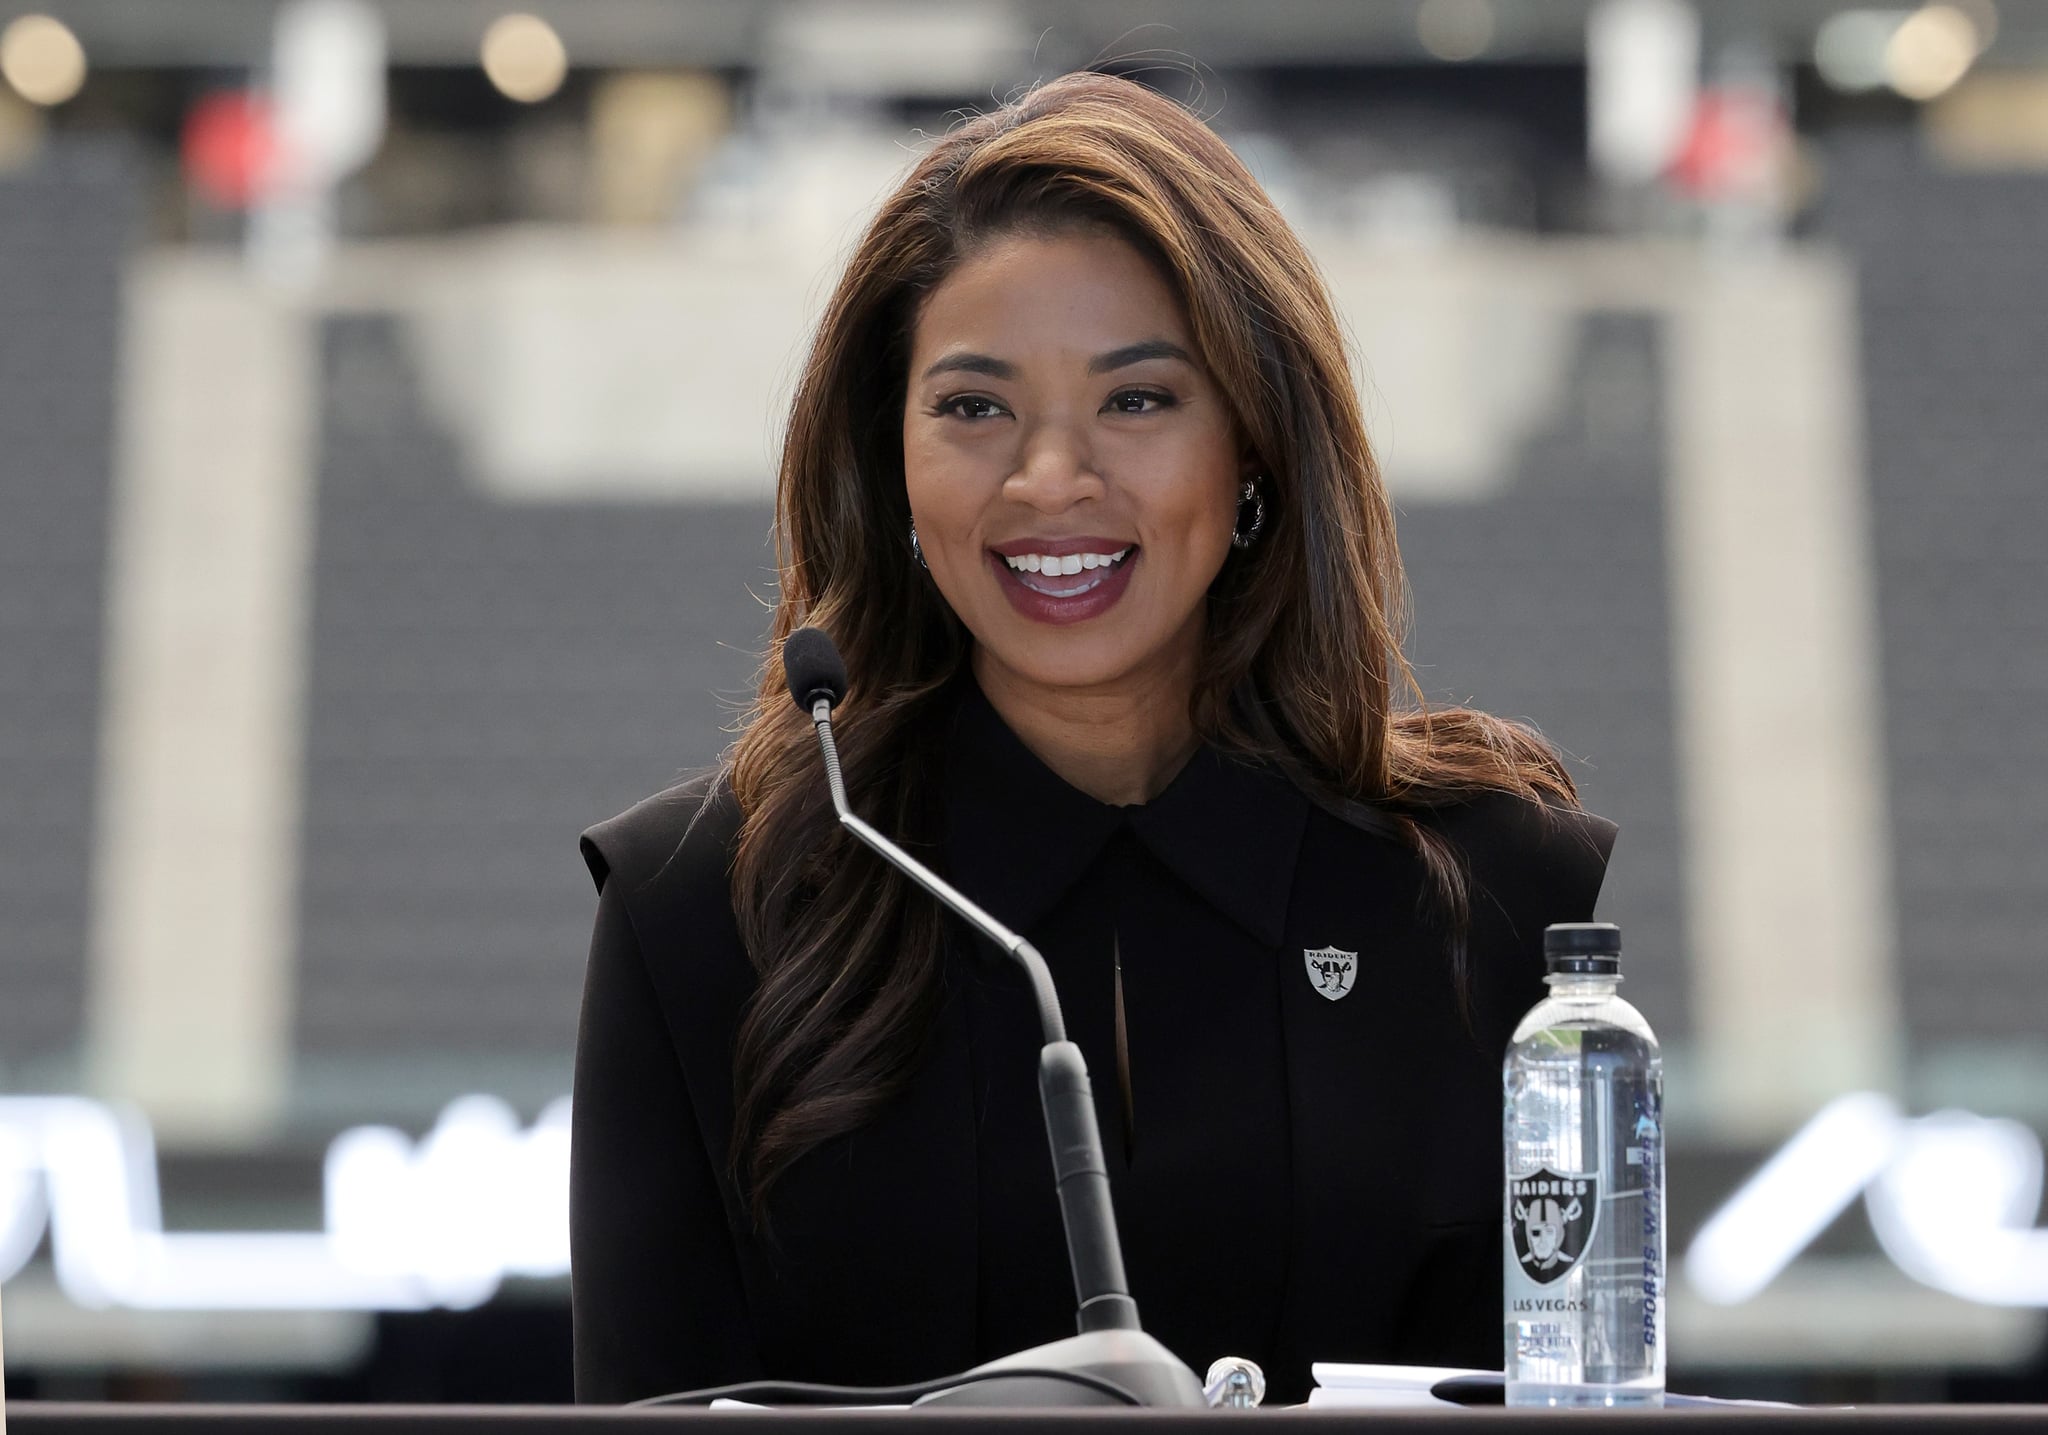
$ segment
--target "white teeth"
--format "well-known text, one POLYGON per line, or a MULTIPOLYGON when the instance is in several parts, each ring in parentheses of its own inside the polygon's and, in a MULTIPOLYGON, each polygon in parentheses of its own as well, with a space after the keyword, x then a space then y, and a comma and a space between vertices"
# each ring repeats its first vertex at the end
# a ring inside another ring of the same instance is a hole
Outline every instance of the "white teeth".
POLYGON ((1127 555, 1131 549, 1126 547, 1111 553, 1072 554, 1063 556, 1032 554, 1005 557, 1006 564, 1015 571, 1056 575, 1072 575, 1083 571, 1110 567, 1127 555))

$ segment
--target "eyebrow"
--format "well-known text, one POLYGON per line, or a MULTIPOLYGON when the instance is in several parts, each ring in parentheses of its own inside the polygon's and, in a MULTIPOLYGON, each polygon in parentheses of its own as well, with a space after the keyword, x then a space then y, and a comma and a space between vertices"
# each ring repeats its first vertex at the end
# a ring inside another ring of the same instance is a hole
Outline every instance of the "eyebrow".
POLYGON ((1179 345, 1164 339, 1152 339, 1125 346, 1099 355, 1088 364, 1089 374, 1101 374, 1152 359, 1176 359, 1193 366, 1194 362, 1189 353, 1179 345))
MULTIPOLYGON (((1194 360, 1183 347, 1169 340, 1153 339, 1131 344, 1100 354, 1089 362, 1088 371, 1091 375, 1102 374, 1153 359, 1176 359, 1193 366, 1194 360)), ((970 373, 1008 380, 1017 377, 1016 367, 1007 361, 985 354, 963 352, 943 356, 924 371, 922 378, 927 379, 946 373, 970 373)))
POLYGON ((1012 379, 1016 377, 1016 368, 1006 361, 987 355, 971 353, 957 353, 941 357, 925 371, 922 378, 929 379, 942 373, 957 372, 973 373, 1001 379, 1012 379))

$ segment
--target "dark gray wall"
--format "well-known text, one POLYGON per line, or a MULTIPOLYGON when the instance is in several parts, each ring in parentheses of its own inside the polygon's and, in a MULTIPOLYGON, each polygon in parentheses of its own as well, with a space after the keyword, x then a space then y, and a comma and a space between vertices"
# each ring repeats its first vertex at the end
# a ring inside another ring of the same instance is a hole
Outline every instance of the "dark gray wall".
POLYGON ((1400 516, 1400 539, 1414 594, 1415 628, 1410 651, 1432 703, 1460 702, 1532 723, 1569 756, 1584 804, 1622 827, 1597 914, 1623 925, 1627 993, 1665 1039, 1683 1035, 1689 1024, 1665 551, 1661 324, 1648 316, 1612 312, 1584 319, 1558 413, 1524 448, 1499 494, 1479 504, 1406 504, 1400 516))
POLYGON ((311 644, 297 1039, 301 1051, 442 1061, 461 1053, 531 1054, 566 1068, 595 893, 575 849, 578 831, 717 757, 733 702, 746 696, 765 613, 748 591, 772 595, 767 506, 505 505, 467 483, 460 453, 419 410, 419 388, 395 319, 350 317, 328 323, 311 644))
POLYGON ((138 178, 124 146, 66 138, 51 142, 29 168, 0 177, 0 1065, 24 1080, 23 1064, 71 1053, 78 1043, 83 1006, 92 825, 102 694, 103 625, 122 266, 139 221, 138 178))
POLYGON ((1941 174, 1906 129, 1847 129, 1829 136, 1820 151, 1824 186, 1820 231, 1852 255, 1860 277, 1863 368, 1904 1006, 1912 1034, 1922 1045, 1947 1039, 2048 1036, 2048 559, 2048 176, 1941 174))

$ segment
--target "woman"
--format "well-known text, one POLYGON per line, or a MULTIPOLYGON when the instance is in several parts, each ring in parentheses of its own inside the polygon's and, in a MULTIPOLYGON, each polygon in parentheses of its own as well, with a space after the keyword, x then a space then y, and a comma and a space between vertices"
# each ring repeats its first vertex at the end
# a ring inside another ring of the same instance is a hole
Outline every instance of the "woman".
POLYGON ((1087 73, 1058 80, 942 139, 880 208, 828 306, 793 406, 779 482, 780 597, 757 704, 725 766, 589 830, 582 849, 601 890, 576 1070, 572 1218, 579 1396, 613 1401, 761 1376, 882 1384, 934 1376, 1074 1331, 1073 1298, 1036 1094, 1037 1016, 1018 974, 834 824, 812 729, 783 692, 776 647, 806 622, 835 636, 853 680, 836 731, 856 809, 928 858, 1046 954, 1094 1077, 1133 1291, 1148 1329, 1197 1370, 1226 1352, 1262 1361, 1274 1401, 1304 1397, 1312 1358, 1493 1365, 1500 1359, 1499 1059, 1514 1019, 1540 995, 1542 927, 1590 917, 1614 829, 1580 812, 1558 756, 1528 731, 1473 711, 1399 711, 1402 581, 1390 505, 1365 437, 1337 323, 1308 254, 1227 147, 1183 109, 1129 82, 1087 73))

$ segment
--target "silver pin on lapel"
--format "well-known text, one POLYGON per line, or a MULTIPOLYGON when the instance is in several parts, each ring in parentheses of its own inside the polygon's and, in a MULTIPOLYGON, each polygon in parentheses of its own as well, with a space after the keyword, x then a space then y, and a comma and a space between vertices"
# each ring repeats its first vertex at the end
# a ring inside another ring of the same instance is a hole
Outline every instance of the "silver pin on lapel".
POLYGON ((1358 953, 1330 947, 1303 950, 1308 977, 1318 994, 1331 1001, 1336 1001, 1347 995, 1354 985, 1358 953))

